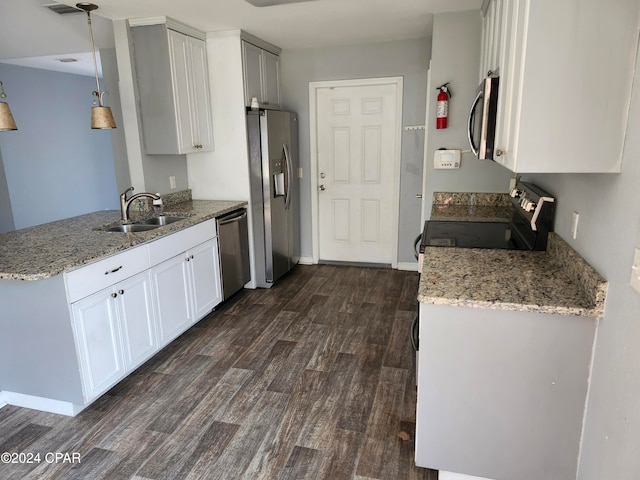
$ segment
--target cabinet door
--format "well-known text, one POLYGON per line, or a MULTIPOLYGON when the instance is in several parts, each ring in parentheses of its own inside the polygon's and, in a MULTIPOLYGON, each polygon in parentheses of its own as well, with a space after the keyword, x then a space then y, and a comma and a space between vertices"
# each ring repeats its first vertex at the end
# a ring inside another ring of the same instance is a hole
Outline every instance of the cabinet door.
POLYGON ((113 289, 106 289, 72 304, 73 322, 79 361, 83 380, 85 398, 87 402, 92 400, 108 389, 125 374, 125 370, 121 346, 120 332, 118 326, 116 302, 113 289))
POLYGON ((243 67, 244 83, 245 105, 250 107, 252 97, 256 97, 260 103, 263 103, 262 80, 262 49, 244 41, 243 40, 242 45, 243 67))
POLYGON ((191 323, 193 317, 190 304, 188 263, 183 255, 179 255, 158 265, 151 270, 153 282, 155 311, 157 315, 159 332, 159 346, 164 346, 181 333, 186 330, 191 323))
POLYGON ((219 258, 217 237, 192 249, 187 253, 190 266, 190 273, 191 289, 193 300, 194 321, 199 320, 207 314, 217 305, 222 301, 221 283, 219 265, 219 258))
POLYGON ((131 371, 151 356, 158 348, 152 300, 150 274, 146 272, 121 282, 114 288, 118 298, 120 324, 123 332, 123 347, 125 363, 127 371, 131 371))
POLYGON ((263 102, 270 108, 280 108, 279 75, 279 57, 267 51, 262 51, 262 76, 263 102))
POLYGON ((208 151, 213 150, 213 140, 211 114, 211 107, 206 50, 205 42, 201 40, 191 37, 187 37, 187 41, 189 49, 190 68, 192 81, 192 89, 193 95, 190 100, 191 106, 193 135, 197 151, 208 151))
POLYGON ((188 153, 196 151, 195 145, 197 141, 193 138, 192 125, 192 119, 195 118, 195 114, 192 110, 191 100, 193 93, 189 90, 192 88, 189 76, 189 53, 187 41, 187 36, 172 30, 168 30, 169 51, 170 57, 172 81, 174 93, 175 113, 176 119, 177 137, 179 153, 188 153))
POLYGON ((522 69, 525 56, 524 45, 525 47, 526 17, 529 0, 510 0, 504 2, 503 18, 504 22, 503 33, 503 46, 501 54, 501 63, 496 132, 496 150, 500 150, 502 154, 496 156, 496 161, 512 171, 516 171, 516 159, 519 129, 520 113, 520 98, 522 90, 522 69))

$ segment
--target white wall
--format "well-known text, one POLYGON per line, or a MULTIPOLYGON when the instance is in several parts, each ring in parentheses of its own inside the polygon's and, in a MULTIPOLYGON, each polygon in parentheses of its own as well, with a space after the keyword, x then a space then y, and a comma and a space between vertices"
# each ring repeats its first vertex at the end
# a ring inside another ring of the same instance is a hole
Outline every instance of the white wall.
POLYGON ((433 192, 507 192, 511 172, 494 162, 477 160, 471 152, 462 154, 461 161, 461 168, 457 170, 434 170, 433 165, 433 152, 440 148, 469 150, 467 135, 467 123, 468 113, 478 85, 478 78, 480 51, 481 19, 479 11, 468 12, 436 14, 434 18, 433 41, 433 50, 431 62, 431 77, 432 91, 428 94, 433 95, 430 110, 430 126, 427 139, 426 184, 427 188, 425 202, 426 212, 430 212, 433 192), (436 104, 435 99, 436 87, 449 81, 453 94, 449 102, 448 129, 436 130, 435 114, 436 104))
MULTIPOLYGON (((313 81, 402 76, 404 85, 403 106, 403 125, 424 125, 425 109, 426 75, 431 49, 429 38, 355 46, 285 50, 281 54, 281 82, 282 102, 285 109, 297 112, 299 116, 299 135, 300 165, 304 171, 301 183, 301 244, 302 256, 312 257, 311 222, 311 189, 310 183, 309 82, 313 81)), ((402 146, 399 239, 398 262, 416 262, 413 253, 413 240, 420 231, 420 201, 414 196, 422 190, 422 162, 424 143, 424 131, 403 131, 402 146)))
POLYGON ((248 201, 250 196, 248 154, 246 132, 246 119, 244 99, 240 30, 207 34, 207 50, 211 96, 214 151, 191 154, 187 155, 189 185, 194 199, 243 200, 248 201))

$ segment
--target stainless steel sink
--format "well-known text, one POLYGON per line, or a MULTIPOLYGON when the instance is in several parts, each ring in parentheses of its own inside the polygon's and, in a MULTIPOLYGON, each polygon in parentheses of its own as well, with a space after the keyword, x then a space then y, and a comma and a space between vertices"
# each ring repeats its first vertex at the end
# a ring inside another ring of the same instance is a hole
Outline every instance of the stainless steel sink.
POLYGON ((107 231, 112 232, 119 232, 126 233, 146 231, 156 229, 161 225, 139 224, 125 224, 123 225, 119 225, 112 227, 108 228, 107 231))
POLYGON ((160 216, 154 217, 148 219, 142 220, 135 222, 136 225, 155 226, 161 226, 170 224, 188 218, 185 216, 177 216, 164 215, 160 216))

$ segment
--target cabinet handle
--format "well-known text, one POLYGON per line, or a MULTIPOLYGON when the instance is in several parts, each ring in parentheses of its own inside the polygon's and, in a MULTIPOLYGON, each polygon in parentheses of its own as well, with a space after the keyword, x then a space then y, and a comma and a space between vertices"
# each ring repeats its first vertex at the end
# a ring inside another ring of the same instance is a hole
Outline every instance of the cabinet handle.
POLYGON ((116 298, 117 297, 117 293, 112 293, 111 296, 112 298, 116 298))
POLYGON ((194 259, 194 255, 192 255, 188 258, 193 259, 194 259))
POLYGON ((189 262, 190 260, 189 256, 188 258, 187 256, 186 261, 189 262))
POLYGON ((106 275, 108 275, 110 273, 114 273, 118 271, 122 268, 124 267, 120 266, 116 268, 115 269, 106 271, 105 274, 106 275))
POLYGON ((122 289, 117 292, 121 295, 124 294, 124 290, 122 289))

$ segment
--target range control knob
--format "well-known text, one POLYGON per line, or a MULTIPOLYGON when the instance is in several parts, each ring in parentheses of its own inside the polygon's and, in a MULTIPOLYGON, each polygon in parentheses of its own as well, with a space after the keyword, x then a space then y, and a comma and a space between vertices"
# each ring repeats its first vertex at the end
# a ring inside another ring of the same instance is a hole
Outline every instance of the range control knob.
POLYGON ((535 202, 531 201, 527 201, 523 207, 526 212, 530 212, 534 210, 535 209, 537 205, 535 202))
POLYGON ((510 192, 510 196, 513 198, 519 198, 522 193, 522 191, 517 189, 518 188, 513 188, 510 192))

